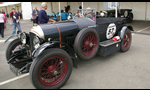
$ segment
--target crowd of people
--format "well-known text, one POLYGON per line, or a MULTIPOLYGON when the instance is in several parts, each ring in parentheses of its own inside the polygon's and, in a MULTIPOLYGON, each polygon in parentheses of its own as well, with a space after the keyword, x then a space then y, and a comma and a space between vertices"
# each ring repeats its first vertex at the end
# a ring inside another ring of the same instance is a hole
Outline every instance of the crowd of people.
MULTIPOLYGON (((10 14, 10 23, 13 27, 12 34, 15 34, 16 32, 16 26, 18 28, 18 32, 22 32, 20 26, 20 14, 15 11, 15 8, 12 8, 12 12, 10 14)), ((7 16, 3 10, 1 11, 0 12, 0 34, 3 39, 4 37, 4 29, 6 29, 6 26, 7 16)))
POLYGON ((35 8, 32 13, 33 26, 35 24, 39 24, 37 25, 41 24, 44 24, 49 22, 47 21, 56 22, 55 20, 50 19, 47 15, 46 11, 45 11, 48 7, 46 2, 42 2, 41 4, 41 8, 40 11, 38 10, 36 6, 35 7, 35 8))
MULTIPOLYGON (((47 21, 55 22, 57 21, 50 19, 47 15, 46 11, 45 11, 47 8, 47 3, 46 2, 42 2, 41 4, 41 8, 40 11, 36 9, 38 8, 36 6, 32 13, 32 14, 33 23, 40 24, 44 24, 49 22, 47 21)), ((18 28, 18 29, 17 33, 21 33, 22 31, 20 25, 20 20, 21 16, 20 18, 20 13, 16 12, 15 8, 12 8, 12 12, 10 14, 10 24, 13 26, 12 35, 16 34, 16 28, 18 28)), ((4 37, 4 30, 6 27, 7 16, 4 11, 0 11, 0 34, 3 39, 4 37)))

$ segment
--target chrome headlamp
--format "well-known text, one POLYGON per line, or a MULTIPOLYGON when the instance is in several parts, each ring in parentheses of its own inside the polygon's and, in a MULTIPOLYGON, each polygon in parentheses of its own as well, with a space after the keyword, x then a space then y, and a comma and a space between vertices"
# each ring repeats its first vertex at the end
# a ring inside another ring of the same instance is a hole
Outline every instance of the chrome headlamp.
POLYGON ((36 35, 33 39, 33 45, 36 50, 40 45, 40 41, 38 37, 36 35))
POLYGON ((20 34, 20 38, 22 43, 25 44, 26 44, 26 34, 24 32, 20 34))

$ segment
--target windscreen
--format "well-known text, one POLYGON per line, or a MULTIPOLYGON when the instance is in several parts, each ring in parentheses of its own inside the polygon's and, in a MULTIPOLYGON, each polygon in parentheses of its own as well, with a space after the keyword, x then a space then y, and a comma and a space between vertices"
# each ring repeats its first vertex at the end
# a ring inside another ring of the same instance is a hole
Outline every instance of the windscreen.
POLYGON ((96 15, 96 10, 94 9, 73 9, 72 11, 72 15, 73 19, 79 18, 82 17, 86 17, 92 19, 94 22, 96 18, 96 17, 95 13, 96 15))

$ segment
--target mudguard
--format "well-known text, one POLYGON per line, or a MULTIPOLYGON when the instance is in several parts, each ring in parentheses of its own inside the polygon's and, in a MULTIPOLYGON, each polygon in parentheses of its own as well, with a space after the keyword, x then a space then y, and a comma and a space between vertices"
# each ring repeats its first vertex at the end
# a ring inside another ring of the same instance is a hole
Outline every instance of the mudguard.
POLYGON ((129 30, 134 31, 132 27, 133 26, 123 26, 121 29, 120 33, 119 31, 119 35, 121 39, 122 40, 123 40, 125 31, 128 29, 129 30))
POLYGON ((48 47, 52 46, 54 44, 52 43, 47 42, 43 44, 38 48, 36 49, 32 52, 32 55, 34 58, 38 56, 39 54, 40 56, 40 52, 41 53, 48 47))
POLYGON ((60 44, 65 45, 68 49, 68 53, 71 57, 73 62, 74 67, 77 68, 77 63, 75 59, 76 59, 73 49, 68 45, 62 42, 58 41, 50 41, 52 42, 47 42, 41 45, 39 48, 35 49, 32 53, 32 57, 34 57, 34 58, 41 54, 45 49, 51 47, 56 44, 60 44))
POLYGON ((14 34, 10 36, 5 40, 5 44, 10 38, 17 37, 18 37, 19 39, 18 34, 14 34))

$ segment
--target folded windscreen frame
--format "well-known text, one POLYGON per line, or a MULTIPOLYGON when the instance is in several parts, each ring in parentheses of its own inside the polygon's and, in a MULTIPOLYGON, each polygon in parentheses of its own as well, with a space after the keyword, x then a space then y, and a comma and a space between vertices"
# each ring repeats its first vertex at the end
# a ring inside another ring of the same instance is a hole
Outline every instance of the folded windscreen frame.
POLYGON ((96 23, 96 9, 86 8, 88 9, 73 9, 72 11, 72 15, 73 19, 84 17, 90 18, 92 20, 96 23))

